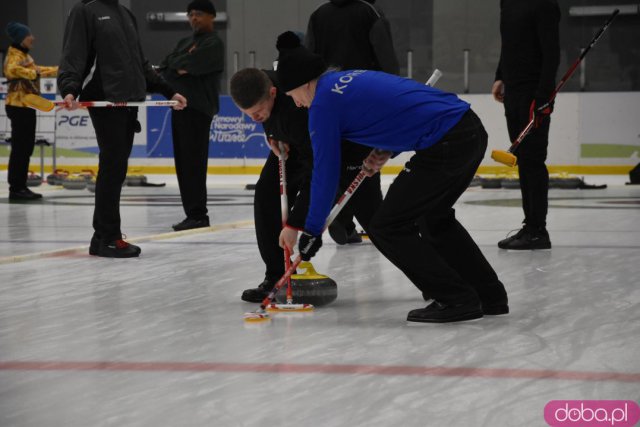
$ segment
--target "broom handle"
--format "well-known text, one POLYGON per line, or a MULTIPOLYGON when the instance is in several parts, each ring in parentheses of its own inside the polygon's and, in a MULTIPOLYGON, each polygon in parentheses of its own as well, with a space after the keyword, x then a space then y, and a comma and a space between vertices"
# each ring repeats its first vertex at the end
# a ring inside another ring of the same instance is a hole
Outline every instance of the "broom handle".
MULTIPOLYGON (((586 55, 596 43, 599 40, 615 18, 619 13, 619 9, 615 9, 612 14, 602 27, 600 28, 587 47, 583 50, 581 54, 560 80, 558 84, 552 93, 549 102, 553 102, 557 94, 573 74, 586 55)), ((521 132, 508 150, 508 152, 513 154, 515 150, 532 129, 534 124, 534 120, 533 118, 521 132)))
MULTIPOLYGON (((362 169, 356 176, 352 182, 338 200, 330 212, 325 222, 323 232, 332 223, 362 183, 367 176, 362 169)), ((260 309, 264 311, 274 298, 276 294, 286 281, 288 281, 302 260, 300 254, 298 254, 293 262, 286 270, 283 276, 276 283, 271 291, 263 301, 260 306, 260 309)), ((442 73, 439 69, 435 69, 433 73, 426 83, 429 86, 433 86, 439 79, 442 75, 442 73)))
MULTIPOLYGON (((178 105, 178 101, 170 100, 151 100, 153 101, 131 102, 120 102, 98 101, 80 101, 76 103, 81 107, 158 107, 173 106, 178 105)), ((66 102, 62 101, 56 101, 52 103, 56 106, 64 106, 66 102)))
MULTIPOLYGON (((282 141, 278 141, 279 156, 278 157, 279 176, 280 184, 280 193, 281 209, 282 227, 284 228, 287 222, 289 209, 288 205, 287 184, 285 165, 286 157, 284 144, 282 141)), ((287 279, 287 293, 286 298, 288 304, 291 304, 293 299, 292 296, 291 279, 289 275, 287 279)), ((285 271, 289 269, 291 265, 289 248, 285 247, 283 252, 284 254, 285 271)))

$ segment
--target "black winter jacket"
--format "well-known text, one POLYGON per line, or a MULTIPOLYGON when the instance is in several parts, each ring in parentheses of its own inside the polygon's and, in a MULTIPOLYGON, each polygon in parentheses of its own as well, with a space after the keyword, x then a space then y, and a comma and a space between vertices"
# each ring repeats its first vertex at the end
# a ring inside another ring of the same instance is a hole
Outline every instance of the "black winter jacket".
POLYGON ((332 0, 320 6, 313 12, 309 20, 305 41, 306 46, 309 50, 322 56, 327 65, 338 67, 345 70, 354 69, 365 69, 382 71, 393 74, 399 74, 399 65, 393 46, 389 24, 380 11, 372 5, 373 1, 357 0, 332 0))
POLYGON ((66 24, 63 43, 63 51, 58 74, 58 85, 61 95, 73 94, 77 99, 88 100, 105 100, 115 102, 138 101, 144 100, 147 92, 158 92, 170 99, 176 92, 151 67, 142 52, 135 19, 131 12, 119 4, 118 0, 82 0, 72 8, 66 24), (88 82, 82 86, 88 76, 88 82))

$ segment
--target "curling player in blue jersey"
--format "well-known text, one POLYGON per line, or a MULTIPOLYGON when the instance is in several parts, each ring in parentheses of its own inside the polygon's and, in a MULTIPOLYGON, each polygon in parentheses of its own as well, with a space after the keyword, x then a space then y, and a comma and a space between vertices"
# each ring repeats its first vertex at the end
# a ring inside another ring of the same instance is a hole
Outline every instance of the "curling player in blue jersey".
MULTIPOLYGON (((469 185, 486 151, 487 134, 480 120, 466 103, 453 94, 429 87, 416 81, 376 71, 360 70, 328 71, 321 57, 303 48, 294 32, 280 34, 277 45, 279 53, 277 74, 283 90, 292 97, 297 106, 309 109, 309 126, 314 158, 311 187, 311 201, 303 232, 298 240, 298 249, 304 261, 313 257, 322 245, 322 235, 326 218, 333 204, 340 176, 341 140, 347 140, 376 149, 363 163, 368 175, 376 174, 392 155, 407 151, 416 151, 390 187, 382 204, 372 218, 369 229, 371 240, 384 256, 400 269, 425 297, 433 299, 426 307, 410 311, 407 320, 413 322, 440 323, 477 319, 487 315, 507 314, 509 310, 506 291, 493 269, 463 226, 456 219, 453 205, 469 185)), ((292 249, 297 242, 282 234, 280 243, 292 249)))

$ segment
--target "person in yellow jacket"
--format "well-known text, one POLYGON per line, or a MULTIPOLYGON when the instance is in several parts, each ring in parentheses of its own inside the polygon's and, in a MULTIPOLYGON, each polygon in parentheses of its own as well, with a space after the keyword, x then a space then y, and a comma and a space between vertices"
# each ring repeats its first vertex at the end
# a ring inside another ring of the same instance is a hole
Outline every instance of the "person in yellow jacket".
POLYGON ((11 122, 11 151, 8 168, 9 199, 26 201, 40 199, 42 195, 31 191, 26 184, 30 159, 35 145, 36 119, 36 111, 26 106, 23 102, 24 96, 28 94, 39 94, 40 77, 52 77, 57 75, 58 67, 54 66, 49 67, 37 65, 29 54, 35 39, 27 25, 11 21, 6 28, 6 33, 12 41, 6 56, 3 71, 8 83, 8 91, 5 104, 6 113, 11 122))

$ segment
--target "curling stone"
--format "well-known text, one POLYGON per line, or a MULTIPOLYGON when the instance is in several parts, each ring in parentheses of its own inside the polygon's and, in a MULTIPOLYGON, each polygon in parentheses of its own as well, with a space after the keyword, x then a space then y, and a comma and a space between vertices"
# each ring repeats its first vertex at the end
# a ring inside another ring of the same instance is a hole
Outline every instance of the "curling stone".
POLYGON ((79 190, 87 188, 87 181, 85 177, 81 175, 77 174, 71 174, 66 177, 62 180, 62 184, 63 188, 73 190, 79 190))
POLYGON ((147 177, 144 175, 137 174, 133 174, 131 175, 127 175, 125 181, 126 185, 129 186, 143 186, 147 181, 147 177))
POLYGON ((476 187, 481 185, 481 181, 482 179, 479 175, 475 175, 469 185, 469 187, 476 187))
MULTIPOLYGON (((311 304, 316 307, 326 305, 334 301, 337 297, 337 285, 335 281, 328 277, 317 273, 310 262, 302 262, 298 267, 298 271, 305 270, 302 274, 295 274, 291 276, 292 280, 291 285, 292 288, 293 304, 311 304)), ((277 302, 281 304, 286 304, 286 284, 278 292, 275 297, 277 302)))
POLYGON ((94 176, 87 182, 87 186, 86 187, 90 192, 95 193, 96 181, 96 177, 94 176))
POLYGON ((36 187, 41 185, 43 181, 41 176, 31 171, 29 171, 27 178, 26 185, 29 187, 36 187))
POLYGON ((520 183, 519 178, 517 174, 510 174, 502 179, 501 184, 502 188, 511 189, 519 189, 520 187, 520 183))
POLYGON ((564 189, 576 189, 580 187, 583 183, 582 179, 577 177, 571 176, 565 173, 562 173, 557 175, 551 176, 549 180, 549 188, 564 189))
POLYGON ((502 178, 503 177, 498 177, 494 176, 492 177, 481 177, 480 184, 481 182, 481 188, 486 189, 494 189, 501 188, 502 178))
POLYGON ((95 172, 94 174, 93 170, 87 169, 85 169, 81 172, 76 175, 84 177, 84 179, 88 182, 90 182, 95 176, 95 172))
POLYGON ((62 180, 68 176, 70 172, 60 169, 56 169, 53 173, 47 176, 47 183, 50 185, 62 185, 62 180))

